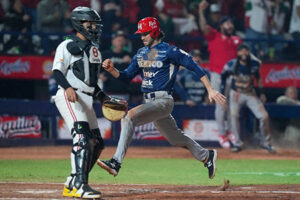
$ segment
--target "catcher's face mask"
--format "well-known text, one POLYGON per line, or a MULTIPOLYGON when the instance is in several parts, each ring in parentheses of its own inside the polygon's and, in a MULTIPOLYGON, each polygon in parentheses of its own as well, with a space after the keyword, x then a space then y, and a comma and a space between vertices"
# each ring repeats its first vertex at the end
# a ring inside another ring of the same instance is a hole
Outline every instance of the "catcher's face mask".
POLYGON ((80 33, 87 39, 93 42, 98 43, 99 43, 100 36, 102 31, 101 28, 102 28, 101 19, 98 13, 94 10, 90 8, 86 7, 77 7, 72 11, 71 16, 71 21, 73 26, 76 31, 80 33), (86 26, 82 25, 87 22, 91 22, 86 26))

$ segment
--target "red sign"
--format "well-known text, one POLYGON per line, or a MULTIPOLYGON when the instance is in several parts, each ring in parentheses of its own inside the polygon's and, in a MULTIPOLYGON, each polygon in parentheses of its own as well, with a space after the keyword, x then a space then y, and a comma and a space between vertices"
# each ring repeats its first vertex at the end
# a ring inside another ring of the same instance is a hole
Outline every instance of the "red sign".
POLYGON ((51 74, 51 71, 53 62, 53 58, 45 56, 0 56, 0 78, 24 79, 48 79, 51 74))
POLYGON ((295 64, 279 63, 281 64, 275 63, 277 64, 269 63, 265 63, 267 64, 263 64, 260 70, 263 81, 264 88, 265 87, 283 87, 294 86, 298 88, 300 88, 300 64, 295 64))
POLYGON ((0 116, 0 138, 41 138, 41 123, 38 117, 36 116, 0 116))

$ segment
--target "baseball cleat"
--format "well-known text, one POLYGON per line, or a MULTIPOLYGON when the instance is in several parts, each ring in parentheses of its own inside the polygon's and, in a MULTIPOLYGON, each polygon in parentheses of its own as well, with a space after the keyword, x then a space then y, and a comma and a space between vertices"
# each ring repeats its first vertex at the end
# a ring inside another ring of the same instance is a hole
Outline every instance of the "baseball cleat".
POLYGON ((72 192, 72 188, 68 188, 67 186, 64 186, 62 196, 67 197, 73 197, 72 192))
POLYGON ((272 154, 276 153, 276 150, 272 145, 268 144, 266 145, 261 145, 262 148, 267 150, 269 153, 274 153, 272 154))
POLYGON ((231 150, 232 152, 237 153, 241 151, 242 149, 242 147, 234 145, 231 147, 231 150))
POLYGON ((78 189, 75 187, 73 188, 72 193, 72 197, 80 198, 85 199, 98 199, 102 197, 101 192, 97 191, 93 189, 88 185, 86 184, 82 184, 80 188, 78 189))
POLYGON ((221 147, 225 149, 229 149, 230 147, 230 142, 228 141, 228 137, 225 135, 223 135, 219 134, 218 136, 218 140, 221 147))
POLYGON ((203 165, 208 168, 208 170, 209 178, 212 179, 214 178, 216 169, 217 151, 216 150, 209 150, 209 153, 208 158, 205 164, 203 165))
POLYGON ((109 159, 111 160, 104 161, 99 159, 97 160, 97 164, 102 168, 104 169, 109 173, 114 176, 117 176, 119 171, 121 167, 121 164, 113 158, 109 159))

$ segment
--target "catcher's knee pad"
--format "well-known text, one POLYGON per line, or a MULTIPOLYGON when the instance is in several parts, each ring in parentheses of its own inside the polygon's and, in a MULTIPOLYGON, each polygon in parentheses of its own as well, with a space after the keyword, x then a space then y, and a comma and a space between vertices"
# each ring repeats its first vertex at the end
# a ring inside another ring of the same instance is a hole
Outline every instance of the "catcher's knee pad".
POLYGON ((79 150, 84 149, 88 149, 90 145, 89 139, 91 138, 92 134, 90 130, 89 126, 87 122, 76 122, 74 123, 73 140, 73 148, 75 147, 77 148, 73 150, 76 152, 79 150))

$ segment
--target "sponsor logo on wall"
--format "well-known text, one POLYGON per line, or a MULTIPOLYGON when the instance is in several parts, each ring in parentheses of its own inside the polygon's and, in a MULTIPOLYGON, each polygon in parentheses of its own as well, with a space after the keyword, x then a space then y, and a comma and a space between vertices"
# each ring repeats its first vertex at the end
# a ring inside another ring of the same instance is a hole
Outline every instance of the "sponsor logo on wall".
POLYGON ((39 116, 0 116, 0 138, 41 138, 41 122, 38 117, 39 116))
MULTIPOLYGON (((99 118, 97 119, 98 123, 98 126, 100 130, 102 138, 105 139, 111 139, 112 135, 111 122, 105 118, 99 118)), ((70 132, 63 118, 59 117, 57 118, 58 122, 58 138, 61 139, 72 139, 71 133, 70 132)))

